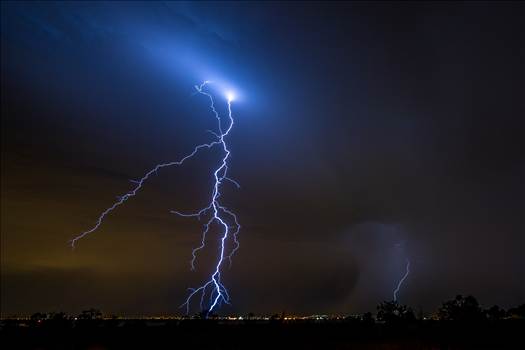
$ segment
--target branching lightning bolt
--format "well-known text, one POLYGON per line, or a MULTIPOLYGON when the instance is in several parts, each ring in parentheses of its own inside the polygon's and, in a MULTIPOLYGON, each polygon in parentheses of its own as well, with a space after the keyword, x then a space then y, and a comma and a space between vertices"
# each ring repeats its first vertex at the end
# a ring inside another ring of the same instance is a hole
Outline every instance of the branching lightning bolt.
POLYGON ((410 272, 410 262, 408 258, 406 260, 406 269, 405 273, 401 279, 399 281, 395 290, 394 289, 393 298, 394 302, 397 302, 397 295, 403 283, 408 276, 410 272))
POLYGON ((131 180, 136 186, 130 191, 119 197, 117 201, 101 213, 93 227, 81 233, 70 241, 71 247, 74 248, 79 240, 97 230, 102 224, 106 216, 129 199, 137 194, 147 180, 155 173, 162 168, 181 165, 187 160, 193 157, 202 149, 208 149, 217 146, 222 148, 223 155, 218 166, 213 172, 214 183, 210 200, 205 207, 193 213, 184 213, 172 210, 171 212, 183 217, 195 217, 199 219, 203 216, 210 215, 202 231, 201 244, 192 250, 191 269, 194 271, 197 253, 206 246, 206 237, 212 225, 217 224, 221 230, 219 255, 213 272, 208 281, 198 288, 189 288, 190 293, 187 299, 181 306, 186 308, 187 313, 189 313, 190 303, 193 297, 200 294, 200 308, 209 313, 223 302, 229 304, 230 299, 228 291, 221 282, 221 271, 224 261, 228 260, 230 265, 233 256, 239 247, 238 235, 241 227, 235 213, 220 203, 220 187, 225 182, 229 182, 239 188, 239 183, 228 176, 228 161, 231 153, 226 142, 226 138, 232 129, 234 124, 231 106, 233 95, 227 95, 227 110, 228 116, 227 127, 223 128, 221 117, 215 107, 215 102, 213 96, 205 90, 211 82, 206 80, 201 84, 195 86, 197 93, 206 96, 210 102, 210 108, 218 123, 218 133, 212 130, 207 130, 216 138, 213 142, 196 145, 193 151, 177 161, 159 164, 149 171, 139 180, 131 180), (230 238, 232 242, 232 247, 227 254, 227 243, 230 238), (204 307, 206 295, 208 295, 208 306, 204 307))

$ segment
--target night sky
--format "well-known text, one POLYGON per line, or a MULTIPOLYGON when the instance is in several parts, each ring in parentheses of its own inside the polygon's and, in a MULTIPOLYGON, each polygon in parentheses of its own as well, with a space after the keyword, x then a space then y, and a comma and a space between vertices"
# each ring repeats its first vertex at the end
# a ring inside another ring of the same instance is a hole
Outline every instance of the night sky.
POLYGON ((191 211, 205 204, 212 181, 209 173, 220 155, 206 151, 182 167, 162 170, 133 198, 110 215, 100 230, 80 241, 73 252, 67 241, 93 225, 99 214, 155 164, 179 159, 199 143, 209 141, 214 120, 203 97, 194 95, 193 85, 213 78, 235 89, 240 98, 232 104, 236 124, 228 141, 232 152, 230 173, 243 187, 225 186, 222 200, 237 211, 242 228, 240 250, 222 276, 232 298, 232 305, 219 308, 218 313, 347 313, 373 311, 380 301, 389 300, 409 257, 412 270, 399 294, 400 301, 428 313, 456 294, 474 294, 483 305, 513 306, 525 302, 525 89, 525 6, 518 3, 197 3, 38 3, 1 2, 1 316, 47 311, 78 312, 91 306, 119 315, 181 314, 188 287, 198 286, 211 270, 216 248, 212 243, 200 257, 197 271, 190 272, 191 249, 199 244, 201 222, 172 215, 169 210, 191 211))

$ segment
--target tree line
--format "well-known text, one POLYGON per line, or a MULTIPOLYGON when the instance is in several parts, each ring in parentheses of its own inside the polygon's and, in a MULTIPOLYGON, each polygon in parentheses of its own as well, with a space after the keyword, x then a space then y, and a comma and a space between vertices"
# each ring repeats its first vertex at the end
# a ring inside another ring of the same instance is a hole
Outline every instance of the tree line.
MULTIPOLYGON (((455 298, 444 302, 438 310, 428 318, 433 320, 446 321, 476 322, 483 321, 495 321, 510 318, 521 319, 525 318, 525 304, 506 310, 496 305, 489 308, 482 308, 476 298, 470 295, 466 296, 458 295, 455 298)), ((385 322, 411 321, 416 320, 415 312, 408 306, 399 304, 394 301, 387 301, 380 303, 377 307, 377 320, 385 322)))
MULTIPOLYGON (((412 308, 406 305, 402 305, 395 301, 385 301, 380 303, 377 307, 377 311, 375 315, 370 312, 365 313, 359 316, 348 316, 346 320, 355 320, 367 323, 373 323, 377 322, 388 323, 413 322, 419 319, 442 321, 472 322, 489 321, 496 321, 506 319, 525 319, 525 304, 520 305, 506 310, 496 305, 488 308, 483 308, 479 303, 476 298, 470 295, 466 296, 458 295, 456 297, 443 303, 436 312, 426 317, 421 316, 417 317, 412 308)), ((63 312, 53 312, 49 313, 37 312, 30 316, 30 325, 37 326, 45 324, 64 325, 74 323, 79 324, 105 320, 118 320, 117 316, 104 317, 103 313, 97 309, 93 308, 83 311, 75 316, 69 316, 63 312)), ((202 312, 192 317, 197 319, 210 318, 216 318, 216 315, 210 315, 206 312, 202 312)), ((270 317, 271 321, 283 320, 285 315, 283 314, 276 314, 270 317)), ((243 319, 250 320, 256 316, 252 313, 243 319)))

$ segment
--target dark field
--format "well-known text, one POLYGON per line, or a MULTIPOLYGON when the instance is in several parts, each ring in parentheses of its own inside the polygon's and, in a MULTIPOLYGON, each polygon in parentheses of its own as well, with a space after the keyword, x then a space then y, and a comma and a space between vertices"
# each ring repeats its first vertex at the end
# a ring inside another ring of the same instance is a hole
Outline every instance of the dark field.
POLYGON ((525 349, 525 320, 515 320, 509 319, 492 322, 464 323, 433 321, 421 321, 399 324, 364 323, 359 321, 337 320, 307 321, 231 321, 209 320, 99 320, 72 324, 68 322, 61 324, 24 324, 20 327, 20 321, 4 320, 1 332, 1 349, 8 349, 167 349, 279 349, 284 348, 295 349, 525 349))

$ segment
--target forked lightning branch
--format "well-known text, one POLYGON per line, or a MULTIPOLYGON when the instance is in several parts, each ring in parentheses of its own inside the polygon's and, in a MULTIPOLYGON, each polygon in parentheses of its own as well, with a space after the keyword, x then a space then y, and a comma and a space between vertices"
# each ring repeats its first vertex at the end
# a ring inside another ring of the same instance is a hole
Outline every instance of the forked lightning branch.
POLYGON ((218 230, 220 236, 216 263, 210 276, 201 286, 189 289, 189 296, 181 306, 185 308, 188 314, 193 299, 198 298, 200 308, 207 314, 223 303, 229 304, 230 300, 229 294, 221 279, 221 273, 227 259, 230 265, 232 257, 239 247, 238 236, 241 227, 234 212, 220 202, 222 184, 229 183, 238 188, 240 187, 236 181, 229 177, 228 161, 230 157, 230 150, 226 141, 234 125, 234 120, 232 116, 232 103, 235 97, 233 92, 225 92, 225 98, 227 105, 227 118, 221 117, 216 107, 214 98, 208 87, 213 82, 205 81, 201 84, 195 86, 197 93, 207 98, 210 104, 210 109, 217 122, 217 131, 210 131, 214 138, 212 142, 200 144, 194 147, 193 151, 176 161, 159 164, 146 173, 141 179, 131 181, 136 185, 130 191, 118 197, 117 201, 102 212, 96 221, 94 226, 78 235, 70 241, 73 249, 78 241, 98 229, 109 214, 119 206, 138 193, 149 178, 163 168, 182 165, 185 161, 195 156, 201 151, 213 148, 220 148, 222 156, 218 165, 214 170, 212 174, 214 181, 207 204, 200 209, 192 213, 184 213, 173 210, 171 212, 183 217, 206 218, 206 223, 203 228, 200 244, 192 252, 191 269, 194 270, 198 252, 205 247, 208 240, 207 234, 213 230, 218 230))

